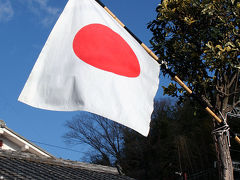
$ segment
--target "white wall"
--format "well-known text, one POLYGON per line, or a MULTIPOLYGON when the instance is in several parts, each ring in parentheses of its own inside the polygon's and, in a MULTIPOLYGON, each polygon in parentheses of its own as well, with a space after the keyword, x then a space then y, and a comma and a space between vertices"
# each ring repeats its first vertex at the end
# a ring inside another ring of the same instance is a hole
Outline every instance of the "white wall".
POLYGON ((7 139, 8 138, 2 137, 0 135, 0 140, 4 141, 3 142, 3 146, 1 147, 0 148, 0 149, 5 150, 20 151, 21 149, 21 148, 7 139))

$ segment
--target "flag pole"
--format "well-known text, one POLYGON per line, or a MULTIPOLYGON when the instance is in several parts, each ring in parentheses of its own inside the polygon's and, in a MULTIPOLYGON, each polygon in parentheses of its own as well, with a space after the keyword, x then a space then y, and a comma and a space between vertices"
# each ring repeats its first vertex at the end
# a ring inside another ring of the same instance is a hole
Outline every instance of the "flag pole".
MULTIPOLYGON (((157 55, 156 55, 134 34, 115 16, 100 0, 95 0, 98 4, 102 6, 119 24, 133 36, 136 40, 147 52, 150 55, 161 65, 161 68, 164 68, 167 72, 180 86, 184 88, 189 95, 190 95, 201 104, 211 117, 215 119, 220 125, 224 125, 224 121, 218 117, 208 105, 201 100, 202 99, 195 95, 194 95, 192 91, 178 76, 169 69, 167 67, 164 63, 159 62, 159 59, 157 55)), ((240 144, 240 139, 237 135, 237 134, 230 130, 231 135, 233 136, 236 141, 240 144)))

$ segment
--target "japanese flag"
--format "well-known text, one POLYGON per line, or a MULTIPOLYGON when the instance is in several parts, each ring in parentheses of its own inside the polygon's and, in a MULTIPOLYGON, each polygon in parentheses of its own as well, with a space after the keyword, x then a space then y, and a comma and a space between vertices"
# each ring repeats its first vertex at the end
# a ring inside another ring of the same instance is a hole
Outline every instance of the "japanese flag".
POLYGON ((160 69, 159 65, 125 29, 121 26, 94 0, 69 0, 65 8, 49 36, 19 97, 19 101, 23 102, 34 107, 50 110, 63 111, 75 111, 79 110, 88 111, 97 114, 115 121, 133 129, 146 136, 148 135, 151 115, 153 108, 153 100, 158 88, 158 78, 160 69))

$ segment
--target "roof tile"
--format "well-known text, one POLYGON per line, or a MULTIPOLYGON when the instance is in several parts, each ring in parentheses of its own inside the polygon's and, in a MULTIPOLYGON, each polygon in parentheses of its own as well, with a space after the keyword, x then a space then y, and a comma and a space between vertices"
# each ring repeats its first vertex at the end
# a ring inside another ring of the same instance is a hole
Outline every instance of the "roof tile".
POLYGON ((30 179, 43 180, 49 179, 54 180, 54 179, 59 180, 71 180, 75 179, 90 180, 134 180, 126 176, 119 175, 115 168, 109 167, 78 162, 72 161, 53 158, 42 158, 32 155, 20 153, 12 152, 0 151, 0 178, 7 179, 22 179, 26 180, 30 179))

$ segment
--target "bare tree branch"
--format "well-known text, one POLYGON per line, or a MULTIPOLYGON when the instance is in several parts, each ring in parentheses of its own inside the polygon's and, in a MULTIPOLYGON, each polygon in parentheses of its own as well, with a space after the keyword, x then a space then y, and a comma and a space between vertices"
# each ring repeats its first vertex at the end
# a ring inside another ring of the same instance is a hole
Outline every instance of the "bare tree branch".
POLYGON ((88 114, 84 113, 75 116, 71 121, 67 121, 66 124, 68 131, 63 137, 66 143, 73 144, 86 144, 90 146, 95 152, 95 154, 92 153, 92 158, 99 158, 99 153, 102 159, 110 159, 113 165, 116 161, 120 161, 121 155, 121 148, 123 138, 122 137, 122 130, 123 126, 98 115, 88 113, 88 114))
POLYGON ((234 82, 237 82, 235 81, 238 76, 238 73, 235 73, 231 79, 231 80, 227 86, 228 89, 232 86, 234 82))

